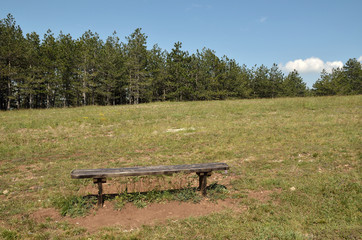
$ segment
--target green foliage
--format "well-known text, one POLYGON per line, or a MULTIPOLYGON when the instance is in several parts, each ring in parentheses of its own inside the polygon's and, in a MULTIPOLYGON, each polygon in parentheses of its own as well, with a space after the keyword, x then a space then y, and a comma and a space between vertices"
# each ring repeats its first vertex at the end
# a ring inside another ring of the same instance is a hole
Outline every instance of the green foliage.
POLYGON ((22 75, 23 67, 25 62, 25 53, 24 44, 25 40, 21 29, 16 23, 15 18, 9 13, 5 19, 0 20, 0 89, 0 109, 4 109, 9 110, 14 107, 20 108, 20 103, 15 101, 19 96, 17 84, 22 82, 22 75))
POLYGON ((143 208, 147 206, 147 199, 148 201, 147 196, 141 193, 129 193, 125 192, 115 197, 114 202, 114 206, 117 210, 121 210, 124 206, 126 203, 131 202, 138 208, 143 208))
POLYGON ((218 185, 217 182, 210 184, 207 188, 207 193, 208 199, 209 197, 211 201, 224 200, 229 196, 229 192, 225 186, 219 184, 218 185))
POLYGON ((114 31, 113 35, 108 37, 103 47, 101 47, 98 69, 99 69, 98 76, 97 80, 99 81, 97 85, 96 91, 99 96, 104 99, 104 104, 107 105, 116 104, 116 102, 124 102, 124 89, 122 89, 124 83, 125 82, 121 80, 125 70, 124 65, 125 58, 123 60, 122 53, 119 39, 114 31))
POLYGON ((129 41, 125 46, 125 50, 126 58, 125 63, 127 67, 127 77, 128 75, 127 84, 127 97, 130 104, 138 104, 149 95, 149 88, 148 90, 149 82, 146 77, 147 55, 146 43, 147 36, 141 32, 142 28, 138 28, 129 36, 125 38, 129 41))
POLYGON ((93 208, 97 201, 98 200, 94 197, 87 197, 87 198, 79 196, 60 196, 53 199, 53 204, 56 208, 60 209, 60 212, 62 216, 69 216, 74 217, 79 216, 83 216, 87 214, 89 210, 93 208))
POLYGON ((76 42, 79 53, 77 61, 78 65, 78 75, 81 80, 81 84, 78 83, 76 86, 77 87, 77 91, 81 92, 83 105, 87 105, 88 99, 90 99, 88 95, 93 92, 98 88, 97 84, 98 80, 99 70, 100 53, 101 49, 103 43, 101 42, 97 33, 94 34, 89 30, 83 34, 80 39, 76 42))
POLYGON ((362 64, 354 58, 347 61, 342 68, 333 69, 332 73, 327 73, 324 69, 322 72, 320 78, 313 86, 313 90, 315 95, 319 96, 332 95, 349 95, 362 94, 362 64))
MULTIPOLYGON (((201 201, 201 197, 199 193, 196 192, 194 188, 189 187, 177 190, 167 190, 163 191, 153 190, 148 192, 142 193, 137 192, 135 193, 130 193, 124 192, 114 198, 114 205, 116 209, 121 210, 125 204, 129 202, 134 204, 138 208, 142 208, 146 207, 148 203, 170 201, 172 200, 177 201, 181 201, 185 202, 190 201, 194 203, 197 203, 201 201)), ((217 190, 212 190, 212 192, 217 192, 217 190)), ((218 193, 222 193, 219 190, 218 193)))
MULTIPOLYGON (((147 49, 147 37, 139 27, 126 38, 127 43, 120 43, 115 31, 104 43, 97 34, 88 29, 79 39, 73 39, 71 35, 61 33, 56 37, 49 29, 42 39, 34 32, 23 37, 21 29, 17 26, 14 17, 10 15, 0 22, 1 37, 0 54, 5 57, 0 59, 0 109, 66 107, 86 105, 97 105, 135 104, 153 101, 166 101, 215 100, 231 98, 248 98, 252 97, 263 98, 282 96, 295 96, 295 94, 283 92, 282 85, 284 77, 275 63, 270 70, 263 65, 258 68, 248 69, 244 66, 240 66, 235 60, 225 57, 219 58, 213 50, 205 48, 191 55, 186 51, 182 50, 182 43, 177 41, 170 52, 164 51, 156 45, 151 49, 147 49)), ((302 93, 296 96, 304 96, 302 93)))
POLYGON ((179 190, 176 191, 174 196, 174 200, 186 202, 188 201, 192 201, 193 203, 197 203, 201 201, 201 197, 200 194, 196 193, 194 189, 190 188, 187 188, 179 190))
POLYGON ((344 65, 342 71, 343 69, 343 77, 341 78, 339 83, 340 87, 341 94, 345 95, 349 95, 362 94, 362 63, 361 63, 354 58, 353 59, 349 59, 344 65))
POLYGON ((297 71, 290 72, 286 78, 275 63, 270 69, 263 65, 249 69, 245 65, 241 66, 233 59, 226 57, 219 58, 213 50, 205 48, 192 54, 182 49, 182 42, 176 42, 170 52, 164 51, 156 44, 152 49, 147 49, 147 37, 140 27, 126 37, 127 43, 121 43, 115 32, 103 42, 98 34, 88 30, 79 39, 73 39, 71 35, 60 33, 56 38, 49 29, 41 41, 38 34, 33 32, 24 37, 20 27, 16 25, 14 17, 10 15, 0 21, 0 60, 0 110, 9 110, 13 108, 41 108, 97 105, 137 104, 154 101, 168 101, 220 100, 230 98, 261 98, 318 96, 331 95, 350 95, 361 94, 362 76, 361 63, 354 59, 349 59, 341 69, 333 69, 332 73, 322 72, 320 77, 313 86, 313 90, 308 89, 297 71))
POLYGON ((283 94, 284 96, 293 97, 300 97, 305 96, 307 90, 306 85, 303 81, 299 74, 295 69, 294 71, 289 73, 287 77, 285 79, 283 83, 283 94))
POLYGON ((21 238, 16 232, 9 230, 2 230, 1 235, 0 235, 2 239, 7 240, 12 240, 21 239, 21 238))
MULTIPOLYGON (((315 95, 320 96, 336 95, 336 89, 334 85, 335 84, 332 77, 332 74, 328 74, 325 70, 323 70, 319 79, 315 82, 313 86, 315 95)), ((333 70, 333 75, 336 75, 336 70, 333 70)))

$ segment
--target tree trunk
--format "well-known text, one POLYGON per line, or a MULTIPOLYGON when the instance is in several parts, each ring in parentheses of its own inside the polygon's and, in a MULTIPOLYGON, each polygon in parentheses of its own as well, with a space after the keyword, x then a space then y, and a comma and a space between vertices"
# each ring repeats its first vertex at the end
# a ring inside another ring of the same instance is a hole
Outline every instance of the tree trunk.
POLYGON ((16 99, 16 103, 17 109, 20 109, 20 99, 19 95, 16 99))
POLYGON ((83 92, 83 104, 84 106, 87 105, 86 100, 86 94, 87 93, 83 92))
POLYGON ((29 96, 29 108, 32 109, 32 107, 33 97, 31 93, 29 96))
MULTIPOLYGON (((11 95, 11 81, 9 76, 8 83, 8 90, 7 105, 7 110, 10 110, 11 105, 11 101, 10 97, 11 95)), ((10 63, 9 64, 10 66, 10 63)))
POLYGON ((53 97, 52 102, 53 107, 55 107, 56 99, 56 93, 54 90, 53 95, 54 93, 53 97))
POLYGON ((133 96, 132 87, 132 81, 131 72, 130 70, 129 79, 129 87, 128 91, 129 99, 129 104, 132 104, 132 94, 133 96))
MULTIPOLYGON (((84 69, 83 85, 83 104, 84 106, 87 105, 86 98, 86 91, 85 93, 86 85, 86 69, 84 69)), ((94 103, 93 104, 94 106, 94 103)))
POLYGON ((139 94, 140 96, 139 82, 140 76, 138 72, 137 76, 136 89, 136 95, 135 104, 139 104, 139 94))
POLYGON ((8 66, 9 70, 8 75, 8 90, 7 105, 7 110, 10 110, 11 104, 11 97, 10 99, 11 93, 11 77, 10 79, 11 71, 11 63, 9 60, 8 66))
POLYGON ((47 93, 46 104, 46 108, 49 108, 50 106, 50 98, 49 94, 50 90, 50 86, 48 82, 47 85, 47 93))

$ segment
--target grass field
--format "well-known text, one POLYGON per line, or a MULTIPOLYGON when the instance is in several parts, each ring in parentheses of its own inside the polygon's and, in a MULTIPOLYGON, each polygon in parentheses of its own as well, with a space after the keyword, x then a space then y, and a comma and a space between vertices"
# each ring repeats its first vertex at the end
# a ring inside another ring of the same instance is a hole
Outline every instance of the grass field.
POLYGON ((91 107, 0 112, 0 238, 7 239, 308 239, 361 239, 362 233, 361 169, 362 95, 341 97, 297 98, 195 102, 156 103, 127 106, 91 107), (230 167, 229 174, 231 185, 224 197, 237 199, 237 206, 244 211, 225 210, 201 217, 193 217, 152 226, 143 226, 132 231, 123 231, 121 226, 109 227, 91 233, 76 225, 48 218, 44 223, 32 219, 32 214, 44 208, 58 208, 63 203, 59 199, 79 198, 79 189, 90 184, 90 180, 75 180, 70 178, 70 170, 77 168, 117 167, 201 163, 207 162, 226 162, 230 167), (249 193, 255 191, 270 191, 270 199, 262 201, 249 197, 249 193))

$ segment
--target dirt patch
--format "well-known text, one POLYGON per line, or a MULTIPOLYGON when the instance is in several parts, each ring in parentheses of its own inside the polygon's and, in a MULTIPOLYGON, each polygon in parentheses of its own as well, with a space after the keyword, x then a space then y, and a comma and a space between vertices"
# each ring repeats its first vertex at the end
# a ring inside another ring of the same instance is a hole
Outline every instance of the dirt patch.
POLYGON ((51 208, 41 209, 32 214, 32 218, 38 222, 42 222, 49 218, 53 219, 55 221, 66 221, 75 225, 86 228, 90 232, 94 232, 104 227, 119 226, 123 229, 127 230, 139 228, 143 225, 152 225, 165 223, 168 220, 175 220, 206 215, 227 209, 231 209, 234 211, 243 211, 246 209, 240 207, 237 200, 229 199, 223 201, 219 201, 215 203, 205 199, 199 203, 179 202, 174 201, 162 203, 155 203, 149 204, 146 208, 140 209, 128 202, 121 211, 115 210, 112 203, 106 203, 103 208, 95 210, 84 217, 71 218, 69 217, 62 217, 56 209, 51 208))
POLYGON ((259 201, 264 203, 270 201, 268 200, 272 200, 271 199, 270 195, 274 193, 281 193, 282 190, 281 189, 277 189, 273 190, 265 190, 251 191, 248 193, 248 197, 252 199, 255 199, 259 201))
MULTIPOLYGON (((37 222, 44 222, 48 217, 56 221, 65 221, 87 229, 90 232, 94 232, 104 227, 118 226, 125 230, 135 229, 145 225, 152 225, 165 223, 168 220, 175 220, 206 215, 226 209, 231 209, 235 212, 242 212, 246 210, 246 207, 241 206, 237 200, 233 199, 227 199, 223 201, 213 202, 206 198, 197 204, 186 202, 171 201, 171 202, 148 204, 146 208, 140 209, 136 207, 131 203, 126 204, 121 211, 115 210, 111 201, 105 201, 104 207, 93 211, 88 216, 75 218, 66 217, 62 217, 57 209, 41 209, 31 215, 37 222)), ((104 194, 117 194, 125 191, 130 192, 141 192, 150 191, 155 189, 162 190, 178 189, 191 186, 198 187, 198 177, 194 174, 175 174, 171 176, 153 177, 118 178, 108 179, 104 186, 104 194)), ((209 184, 216 182, 231 189, 231 175, 220 173, 215 173, 207 179, 209 184)), ((97 186, 91 182, 79 190, 78 194, 82 195, 93 194, 97 194, 98 191, 97 186)))
POLYGON ((120 226, 124 229, 128 230, 137 228, 143 225, 151 225, 163 223, 170 219, 176 220, 190 217, 203 216, 211 213, 220 211, 228 208, 231 209, 237 208, 235 201, 231 200, 219 201, 217 204, 206 200, 204 200, 197 204, 182 202, 175 202, 157 203, 149 204, 146 208, 140 209, 136 208, 133 204, 126 204, 124 208, 120 211, 114 210, 113 205, 106 205, 102 208, 96 211, 95 214, 89 214, 88 216, 81 218, 69 219, 68 221, 72 223, 85 228, 91 232, 95 231, 103 227, 114 226, 120 226))
POLYGON ((38 165, 40 164, 31 164, 27 165, 21 165, 17 166, 17 169, 22 172, 26 172, 38 170, 43 169, 38 165))
POLYGON ((58 220, 64 219, 56 209, 52 208, 48 208, 44 209, 40 209, 32 214, 32 218, 37 221, 39 222, 43 222, 44 221, 48 218, 50 218, 55 221, 60 221, 58 220))

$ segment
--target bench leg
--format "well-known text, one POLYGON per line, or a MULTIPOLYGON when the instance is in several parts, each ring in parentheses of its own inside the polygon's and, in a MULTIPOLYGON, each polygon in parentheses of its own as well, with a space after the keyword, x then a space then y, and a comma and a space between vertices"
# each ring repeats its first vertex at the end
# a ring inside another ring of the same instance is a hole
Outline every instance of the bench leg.
POLYGON ((102 207, 103 205, 103 190, 102 183, 106 183, 106 179, 102 178, 96 178, 92 180, 94 181, 93 182, 97 184, 98 184, 98 200, 97 205, 98 207, 102 207))
POLYGON ((201 172, 196 174, 199 176, 199 185, 198 190, 200 190, 203 196, 206 196, 207 179, 208 176, 211 176, 211 172, 201 172))

